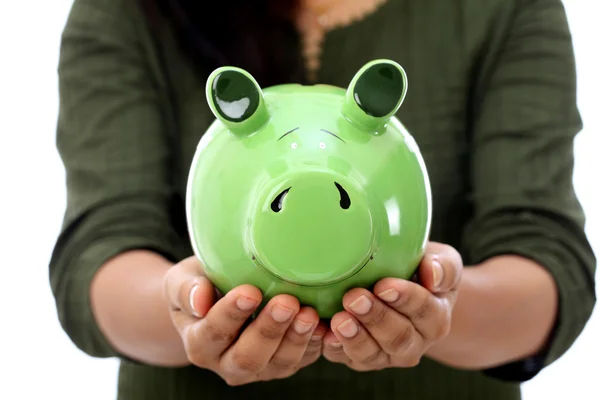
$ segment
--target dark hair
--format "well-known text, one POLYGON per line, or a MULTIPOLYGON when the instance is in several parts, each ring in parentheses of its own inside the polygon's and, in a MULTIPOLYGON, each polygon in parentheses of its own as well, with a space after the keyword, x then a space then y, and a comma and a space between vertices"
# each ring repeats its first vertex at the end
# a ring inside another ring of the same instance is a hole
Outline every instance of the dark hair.
POLYGON ((297 9, 297 0, 219 0, 213 1, 183 0, 140 0, 149 20, 156 22, 155 15, 159 14, 170 24, 182 49, 193 63, 211 70, 224 65, 236 66, 245 69, 253 75, 261 86, 265 87, 283 83, 302 83, 304 79, 304 70, 299 37, 294 25, 294 19, 297 9))

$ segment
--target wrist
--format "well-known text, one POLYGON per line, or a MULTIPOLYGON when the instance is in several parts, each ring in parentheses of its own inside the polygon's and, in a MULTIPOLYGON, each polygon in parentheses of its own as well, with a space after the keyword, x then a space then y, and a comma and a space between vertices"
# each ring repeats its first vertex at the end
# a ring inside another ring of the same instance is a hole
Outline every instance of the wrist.
POLYGON ((426 356, 444 364, 463 369, 485 369, 528 358, 536 354, 546 345, 556 317, 558 292, 552 277, 543 267, 528 259, 512 255, 493 257, 480 265, 465 268, 452 318, 452 327, 448 336, 430 348, 426 356))
POLYGON ((171 306, 165 288, 165 277, 169 270, 175 264, 169 263, 164 265, 157 273, 157 278, 154 283, 148 289, 151 304, 155 307, 156 322, 156 329, 152 339, 149 343, 149 351, 154 354, 156 360, 154 364, 165 367, 184 367, 190 365, 182 340, 171 318, 171 306))
POLYGON ((132 251, 121 254, 108 262, 98 271, 91 285, 91 300, 97 324, 111 346, 124 358, 154 365, 167 366, 180 366, 187 363, 187 357, 180 337, 172 323, 169 312, 169 307, 164 291, 164 276, 173 264, 157 254, 146 251, 132 251))
POLYGON ((433 345, 426 351, 425 356, 449 366, 457 368, 469 369, 465 355, 472 354, 476 346, 475 341, 478 339, 470 340, 464 340, 470 336, 469 331, 475 330, 475 323, 479 310, 474 305, 477 299, 481 297, 481 292, 485 292, 485 275, 481 275, 482 269, 479 265, 464 268, 459 286, 457 300, 452 313, 452 326, 447 336, 433 345))

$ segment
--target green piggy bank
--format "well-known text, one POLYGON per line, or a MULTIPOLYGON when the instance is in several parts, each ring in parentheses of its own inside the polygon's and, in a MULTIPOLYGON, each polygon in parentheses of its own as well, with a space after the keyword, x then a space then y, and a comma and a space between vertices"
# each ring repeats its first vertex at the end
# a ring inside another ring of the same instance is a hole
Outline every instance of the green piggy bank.
POLYGON ((407 92, 407 78, 401 66, 391 60, 375 60, 365 65, 356 73, 347 90, 331 86, 286 84, 262 89, 248 72, 234 67, 219 68, 209 76, 206 87, 207 101, 216 119, 199 142, 189 174, 186 204, 187 221, 194 253, 204 265, 207 276, 223 294, 240 284, 252 284, 262 291, 265 302, 282 292, 297 297, 302 304, 314 307, 322 318, 328 318, 342 309, 342 296, 353 287, 369 287, 384 276, 410 279, 423 256, 431 225, 431 188, 424 161, 415 141, 395 116, 407 92))

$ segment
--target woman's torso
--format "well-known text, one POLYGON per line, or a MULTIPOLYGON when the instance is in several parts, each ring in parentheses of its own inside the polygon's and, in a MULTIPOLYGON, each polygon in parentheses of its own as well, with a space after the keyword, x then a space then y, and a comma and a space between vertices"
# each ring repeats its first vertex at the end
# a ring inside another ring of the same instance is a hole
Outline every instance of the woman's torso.
MULTIPOLYGON (((346 87, 357 70, 368 61, 379 58, 389 58, 398 62, 406 69, 409 85, 406 99, 397 115, 417 141, 427 165, 432 187, 434 207, 431 239, 452 245, 460 249, 461 232, 469 215, 469 137, 472 107, 481 94, 478 84, 485 81, 504 32, 508 27, 513 1, 495 1, 387 0, 375 12, 352 24, 329 32, 323 43, 317 82, 346 87)), ((235 398, 279 399, 395 398, 404 399, 519 399, 519 385, 502 383, 477 372, 456 371, 425 359, 418 367, 369 373, 359 373, 323 360, 286 380, 229 388, 215 374, 195 368, 164 369, 138 365, 124 361, 121 366, 119 382, 119 398, 125 400, 235 398)), ((187 172, 200 137, 214 118, 206 104, 204 86, 206 78, 211 71, 193 67, 179 49, 170 30, 164 26, 154 34, 144 23, 140 11, 131 6, 126 6, 138 21, 141 48, 159 93, 159 100, 175 153, 173 175, 181 208, 173 212, 183 236, 186 230, 183 212, 187 172)), ((109 0, 119 4, 123 0, 109 0)), ((122 4, 114 9, 121 10, 122 4)))

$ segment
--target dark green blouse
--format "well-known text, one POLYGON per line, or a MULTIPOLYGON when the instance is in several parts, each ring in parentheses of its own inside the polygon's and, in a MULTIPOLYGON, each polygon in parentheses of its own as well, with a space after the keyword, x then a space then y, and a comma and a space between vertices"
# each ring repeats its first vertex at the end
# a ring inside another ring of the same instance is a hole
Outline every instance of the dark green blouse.
POLYGON ((57 145, 66 169, 67 205, 63 227, 50 263, 50 277, 61 324, 77 347, 95 357, 120 357, 119 399, 329 399, 348 398, 379 399, 519 399, 519 382, 528 379, 566 352, 585 326, 595 303, 594 283, 595 257, 584 235, 584 215, 572 188, 573 140, 582 126, 576 103, 576 80, 572 43, 562 3, 558 0, 391 0, 365 20, 327 34, 319 82, 346 87, 361 65, 377 57, 397 60, 406 70, 409 81, 408 97, 397 114, 421 147, 430 175, 434 205, 431 240, 448 243, 460 251, 466 264, 474 264, 498 254, 519 254, 536 260, 554 275, 560 292, 560 315, 549 348, 537 357, 487 371, 459 371, 426 359, 416 368, 360 373, 322 360, 289 379, 229 388, 215 374, 194 367, 174 369, 145 366, 119 356, 100 333, 89 308, 89 285, 94 273, 109 258, 128 249, 152 249, 176 261, 192 254, 184 220, 185 178, 198 141, 213 118, 205 102, 204 85, 208 72, 192 66, 179 50, 167 25, 152 32, 133 0, 75 0, 62 39, 59 68, 60 98, 57 145))

